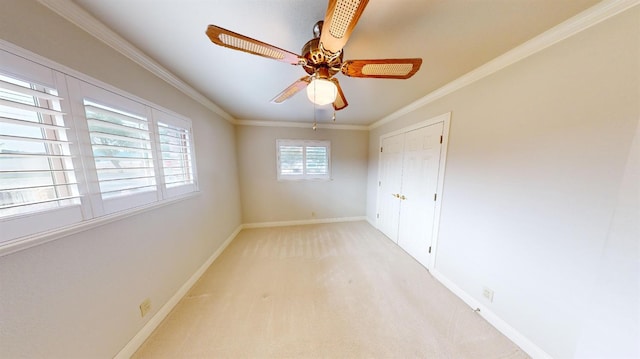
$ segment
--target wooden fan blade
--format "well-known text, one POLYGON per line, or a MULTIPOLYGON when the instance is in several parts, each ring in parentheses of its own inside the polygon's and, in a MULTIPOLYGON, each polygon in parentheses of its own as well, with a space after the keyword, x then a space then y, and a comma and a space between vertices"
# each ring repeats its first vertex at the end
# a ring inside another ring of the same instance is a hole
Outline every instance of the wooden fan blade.
POLYGON ((219 27, 214 25, 209 25, 206 32, 207 35, 213 43, 225 47, 280 61, 296 65, 300 64, 301 56, 274 46, 228 30, 219 27))
POLYGON ((329 51, 334 54, 342 50, 349 38, 369 0, 329 0, 328 8, 325 17, 323 26, 321 32, 320 43, 324 49, 329 51))
POLYGON ((307 87, 311 80, 311 76, 306 76, 308 77, 303 77, 297 81, 292 84, 270 101, 273 103, 279 104, 290 98, 297 93, 307 87))
POLYGON ((338 92, 335 100, 333 104, 334 109, 337 111, 341 110, 348 106, 348 103, 346 99, 339 83, 337 79, 333 78, 329 79, 336 85, 337 89, 338 92))
POLYGON ((389 59, 367 60, 349 60, 344 62, 340 70, 344 75, 352 77, 375 78, 402 79, 407 79, 414 75, 419 69, 422 63, 422 58, 407 58, 403 59, 389 59))

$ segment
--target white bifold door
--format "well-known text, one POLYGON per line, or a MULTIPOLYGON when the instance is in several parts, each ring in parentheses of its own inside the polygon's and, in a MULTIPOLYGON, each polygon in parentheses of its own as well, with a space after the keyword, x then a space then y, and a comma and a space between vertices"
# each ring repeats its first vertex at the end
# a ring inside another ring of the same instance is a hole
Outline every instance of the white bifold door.
POLYGON ((380 161, 378 228, 424 266, 429 267, 433 234, 441 155, 442 139, 444 125, 441 121, 434 124, 399 134, 383 138, 380 161))

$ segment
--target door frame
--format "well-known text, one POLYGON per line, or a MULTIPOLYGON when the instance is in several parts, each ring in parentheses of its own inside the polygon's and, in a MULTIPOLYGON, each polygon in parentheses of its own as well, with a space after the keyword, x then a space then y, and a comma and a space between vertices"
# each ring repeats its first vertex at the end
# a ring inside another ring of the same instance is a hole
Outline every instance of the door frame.
MULTIPOLYGON (((449 135, 451 112, 442 114, 403 128, 380 135, 378 148, 382 147, 382 143, 385 138, 405 133, 442 122, 443 126, 442 138, 443 137, 439 163, 435 205, 434 212, 434 219, 432 235, 431 254, 427 268, 429 270, 435 269, 438 249, 438 241, 441 207, 443 196, 444 181, 449 135)), ((376 196, 376 213, 380 213, 381 199, 380 189, 381 173, 381 168, 382 154, 378 151, 378 169, 377 180, 378 184, 376 196)), ((376 228, 379 228, 379 219, 376 215, 376 228)))

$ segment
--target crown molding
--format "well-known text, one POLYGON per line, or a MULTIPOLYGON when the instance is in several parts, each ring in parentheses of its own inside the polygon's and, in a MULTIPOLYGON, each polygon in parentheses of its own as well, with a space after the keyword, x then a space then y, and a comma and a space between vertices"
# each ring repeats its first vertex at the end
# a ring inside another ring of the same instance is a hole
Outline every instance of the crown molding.
POLYGON ((37 0, 43 5, 117 51, 139 65, 201 104, 231 123, 235 123, 235 119, 229 114, 223 110, 206 97, 159 64, 123 38, 117 34, 80 7, 71 1, 49 0, 37 0))
MULTIPOLYGON (((277 121, 268 121, 246 120, 236 120, 234 124, 241 126, 273 127, 303 128, 312 129, 312 123, 308 122, 299 122, 277 121)), ((362 125, 345 125, 329 123, 317 123, 317 129, 345 130, 368 131, 370 126, 362 125)))
POLYGON ((640 4, 640 0, 604 0, 599 3, 541 34, 451 82, 368 126, 369 131, 398 119, 405 115, 475 82, 561 41, 587 29, 603 21, 640 4))

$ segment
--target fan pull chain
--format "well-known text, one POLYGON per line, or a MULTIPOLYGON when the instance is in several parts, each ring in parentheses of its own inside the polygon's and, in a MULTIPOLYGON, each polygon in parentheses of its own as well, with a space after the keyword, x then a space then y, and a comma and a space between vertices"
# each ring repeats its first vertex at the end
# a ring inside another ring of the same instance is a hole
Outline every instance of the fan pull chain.
POLYGON ((317 94, 316 87, 316 82, 314 81, 312 81, 314 88, 314 93, 313 110, 314 120, 312 128, 314 132, 315 131, 317 130, 317 125, 316 114, 317 110, 316 99, 316 92, 317 94))
MULTIPOLYGON (((335 106, 331 106, 333 107, 333 111, 332 120, 334 123, 336 120, 336 113, 335 106)), ((334 103, 337 96, 337 84, 335 89, 334 87, 334 103)))

